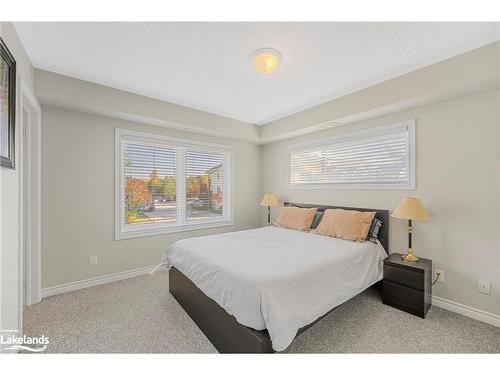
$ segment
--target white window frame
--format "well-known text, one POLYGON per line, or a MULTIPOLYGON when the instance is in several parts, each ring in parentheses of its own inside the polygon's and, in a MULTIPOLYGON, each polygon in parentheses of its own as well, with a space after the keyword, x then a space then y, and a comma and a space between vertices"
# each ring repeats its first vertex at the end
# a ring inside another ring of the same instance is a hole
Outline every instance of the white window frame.
POLYGON ((325 139, 289 145, 287 151, 287 185, 289 190, 333 189, 341 189, 364 190, 368 189, 377 190, 383 189, 392 190, 414 190, 416 185, 416 148, 415 125, 415 119, 410 119, 404 121, 354 132, 325 139), (409 173, 409 179, 408 183, 396 184, 372 183, 327 183, 305 184, 292 184, 291 179, 291 152, 296 151, 305 150, 321 146, 373 137, 382 136, 403 129, 408 129, 408 155, 407 166, 409 173))
POLYGON ((155 134, 116 128, 115 133, 115 240, 153 236, 179 232, 213 228, 233 225, 233 204, 232 193, 233 179, 232 162, 233 148, 230 146, 159 135, 155 134), (185 222, 184 210, 179 209, 185 200, 185 179, 177 178, 177 190, 181 196, 177 195, 177 223, 167 225, 160 223, 134 227, 127 227, 124 221, 125 206, 124 197, 124 168, 122 168, 122 141, 129 140, 149 142, 174 147, 181 152, 176 152, 176 157, 177 168, 181 175, 185 175, 185 151, 190 150, 216 152, 222 153, 224 158, 223 167, 223 192, 224 196, 223 215, 219 218, 191 223, 185 222))

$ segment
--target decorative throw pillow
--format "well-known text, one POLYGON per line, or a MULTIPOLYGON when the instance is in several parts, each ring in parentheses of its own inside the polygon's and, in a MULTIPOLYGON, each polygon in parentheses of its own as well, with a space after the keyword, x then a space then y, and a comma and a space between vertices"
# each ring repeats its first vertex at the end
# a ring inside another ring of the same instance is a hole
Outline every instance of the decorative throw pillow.
POLYGON ((383 224, 384 224, 383 221, 375 217, 372 221, 366 240, 375 243, 377 243, 378 237, 378 235, 383 224))
POLYGON ((317 210, 317 208, 309 208, 287 207, 281 207, 276 221, 275 225, 285 228, 298 230, 305 231, 309 231, 317 210))
POLYGON ((352 211, 340 209, 327 209, 324 213, 323 217, 316 230, 316 234, 319 234, 354 241, 365 241, 373 219, 376 213, 374 212, 366 212, 352 211))

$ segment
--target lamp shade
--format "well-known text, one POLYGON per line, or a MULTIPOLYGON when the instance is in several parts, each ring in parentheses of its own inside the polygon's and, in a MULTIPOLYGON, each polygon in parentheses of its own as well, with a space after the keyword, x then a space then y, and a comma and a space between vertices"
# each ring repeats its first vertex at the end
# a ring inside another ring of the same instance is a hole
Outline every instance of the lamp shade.
POLYGON ((395 218, 413 220, 428 220, 429 217, 427 212, 421 203, 419 199, 409 197, 411 198, 406 198, 402 199, 400 203, 392 213, 391 216, 395 218))
POLYGON ((263 198, 260 204, 262 206, 278 206, 279 204, 274 194, 270 193, 266 193, 263 198))

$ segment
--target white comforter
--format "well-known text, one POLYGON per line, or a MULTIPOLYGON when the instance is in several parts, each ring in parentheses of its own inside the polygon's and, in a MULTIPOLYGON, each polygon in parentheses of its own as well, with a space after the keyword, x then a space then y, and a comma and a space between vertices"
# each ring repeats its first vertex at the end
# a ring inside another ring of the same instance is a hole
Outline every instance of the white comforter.
POLYGON ((265 227, 256 229, 185 239, 176 242, 164 252, 162 262, 176 268, 189 278, 197 287, 221 306, 241 324, 259 330, 268 329, 275 351, 284 350, 293 341, 298 329, 312 322, 333 308, 348 300, 382 278, 382 260, 387 256, 381 245, 368 242, 358 243, 292 230, 275 227, 265 227))

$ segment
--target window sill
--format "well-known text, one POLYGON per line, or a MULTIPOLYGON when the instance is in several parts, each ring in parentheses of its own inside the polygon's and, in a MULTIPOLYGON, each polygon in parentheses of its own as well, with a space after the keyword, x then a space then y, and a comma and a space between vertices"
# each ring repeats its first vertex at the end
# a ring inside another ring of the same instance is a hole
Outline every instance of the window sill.
POLYGON ((115 240, 121 240, 135 238, 155 236, 168 234, 175 233, 199 230, 215 228, 234 225, 234 222, 231 220, 220 220, 222 221, 200 223, 196 224, 189 224, 172 226, 153 229, 142 229, 126 230, 115 233, 115 240))

